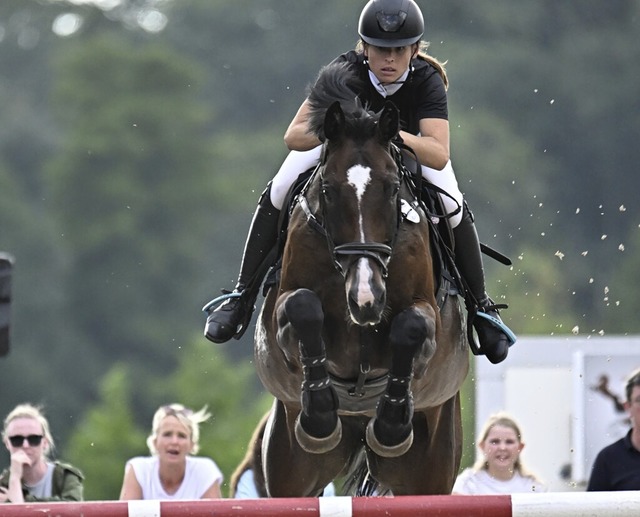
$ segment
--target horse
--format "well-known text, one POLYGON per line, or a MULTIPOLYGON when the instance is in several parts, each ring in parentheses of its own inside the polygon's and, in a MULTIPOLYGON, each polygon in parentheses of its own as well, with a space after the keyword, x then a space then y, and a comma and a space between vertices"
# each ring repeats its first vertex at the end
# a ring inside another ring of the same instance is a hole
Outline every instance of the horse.
POLYGON ((348 65, 329 65, 322 70, 310 91, 310 126, 324 143, 320 163, 292 207, 277 281, 267 292, 256 324, 254 356, 258 377, 274 398, 263 444, 264 475, 270 497, 316 497, 330 481, 356 471, 360 461, 381 491, 390 491, 395 495, 450 494, 458 470, 461 456, 462 427, 459 391, 470 367, 461 306, 457 296, 447 296, 440 308, 436 302, 436 280, 430 246, 430 226, 426 214, 393 154, 399 130, 399 112, 390 101, 376 114, 358 100, 353 88, 356 77, 348 65))

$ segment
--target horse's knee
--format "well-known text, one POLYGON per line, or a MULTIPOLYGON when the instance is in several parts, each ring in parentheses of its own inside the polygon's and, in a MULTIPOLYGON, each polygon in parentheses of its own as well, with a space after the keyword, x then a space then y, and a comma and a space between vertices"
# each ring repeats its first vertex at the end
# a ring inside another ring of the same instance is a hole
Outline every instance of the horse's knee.
POLYGON ((297 330, 308 328, 310 326, 314 328, 323 323, 323 316, 322 305, 319 298, 313 291, 306 289, 299 289, 288 297, 284 304, 284 310, 289 321, 297 330))
POLYGON ((392 345, 401 345, 418 346, 435 335, 435 323, 427 318, 416 309, 412 307, 403 311, 396 316, 391 324, 389 336, 392 345))

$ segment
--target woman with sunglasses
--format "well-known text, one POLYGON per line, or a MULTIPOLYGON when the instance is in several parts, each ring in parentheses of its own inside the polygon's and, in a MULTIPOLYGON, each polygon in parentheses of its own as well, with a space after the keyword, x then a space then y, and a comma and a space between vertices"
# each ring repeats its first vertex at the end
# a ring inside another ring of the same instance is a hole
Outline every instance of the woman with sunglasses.
POLYGON ((199 425, 210 417, 206 406, 196 413, 180 404, 171 404, 160 407, 154 414, 151 433, 146 442, 152 456, 131 458, 127 463, 119 500, 153 499, 158 500, 211 499, 221 497, 222 472, 211 458, 193 456, 199 451, 199 425))
POLYGON ((12 410, 4 420, 2 439, 10 454, 10 466, 0 474, 0 502, 13 503, 55 501, 81 501, 83 497, 83 474, 71 465, 49 459, 54 446, 47 419, 43 415, 40 409, 30 404, 21 404, 12 410))

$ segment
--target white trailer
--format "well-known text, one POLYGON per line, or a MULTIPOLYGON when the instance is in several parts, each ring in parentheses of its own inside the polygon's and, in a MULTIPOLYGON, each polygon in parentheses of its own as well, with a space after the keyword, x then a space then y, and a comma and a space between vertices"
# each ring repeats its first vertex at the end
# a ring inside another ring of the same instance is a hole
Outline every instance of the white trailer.
POLYGON ((621 401, 625 401, 624 382, 629 373, 640 366, 640 336, 608 336, 521 337, 511 350, 508 358, 501 364, 493 365, 483 357, 476 358, 475 397, 476 438, 489 414, 503 410, 511 413, 522 426, 523 438, 526 445, 522 456, 525 464, 547 482, 551 491, 585 490, 595 455, 605 446, 617 440, 630 429, 627 414, 618 410, 612 397, 617 395, 621 401), (608 379, 609 397, 596 388, 608 379))

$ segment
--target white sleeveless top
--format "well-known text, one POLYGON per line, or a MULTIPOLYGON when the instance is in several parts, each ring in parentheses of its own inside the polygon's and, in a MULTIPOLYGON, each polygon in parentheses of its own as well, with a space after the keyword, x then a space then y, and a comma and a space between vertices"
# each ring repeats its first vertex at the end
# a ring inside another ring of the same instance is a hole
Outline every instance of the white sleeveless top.
POLYGON ((475 470, 470 468, 464 470, 458 477, 454 485, 452 492, 458 494, 476 495, 499 494, 528 493, 547 492, 548 488, 543 484, 531 477, 523 476, 516 472, 510 480, 506 481, 499 480, 490 476, 486 470, 475 470))
POLYGON ((221 484, 223 479, 223 474, 212 459, 204 457, 187 456, 185 476, 179 489, 173 494, 166 493, 162 486, 159 476, 159 459, 156 455, 148 457, 136 457, 129 460, 126 464, 132 466, 137 480, 142 489, 142 498, 146 500, 152 499, 161 500, 177 500, 200 499, 209 488, 217 481, 221 484))

